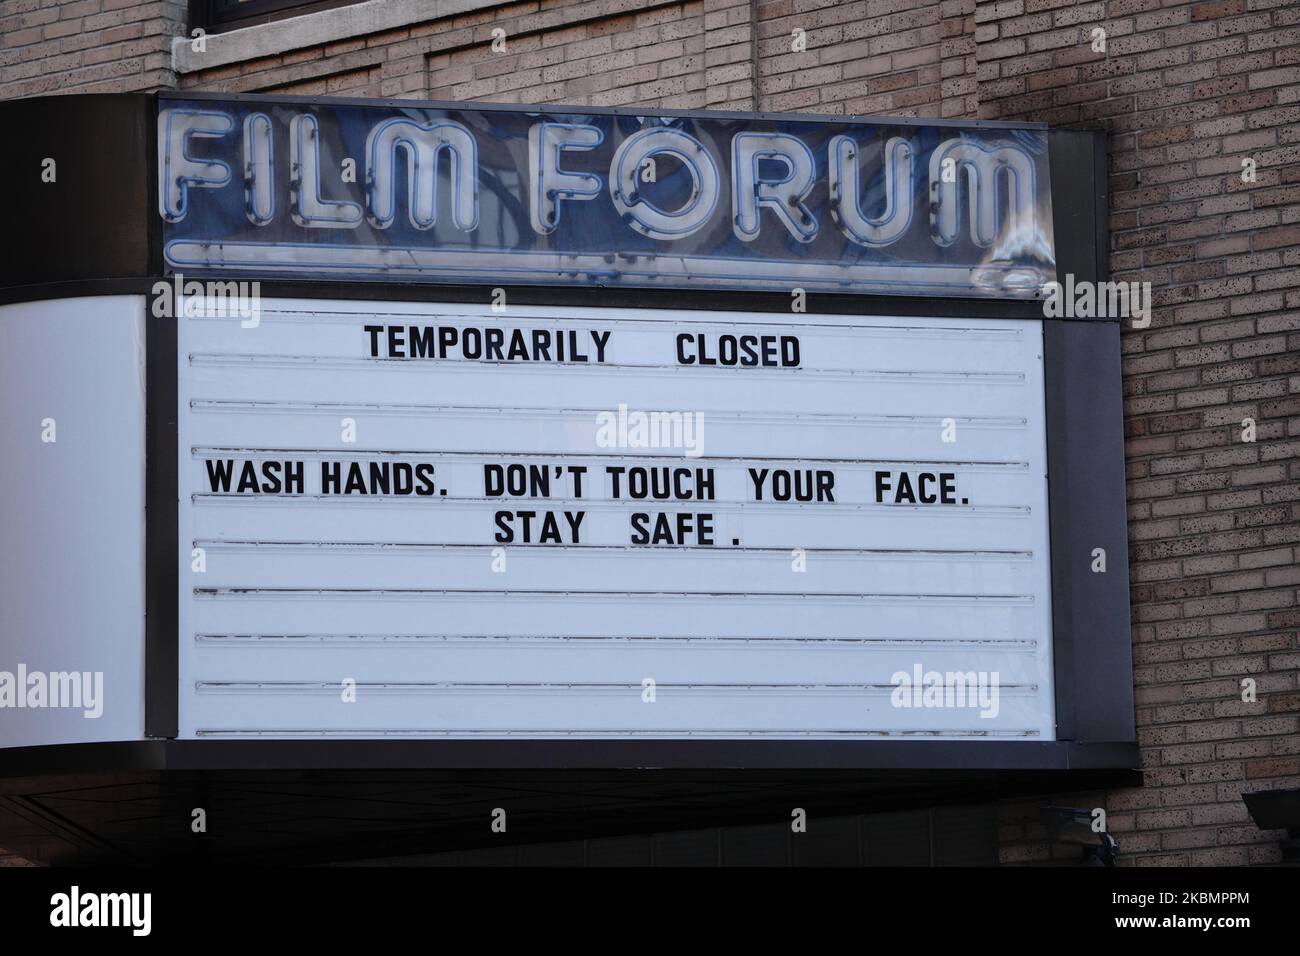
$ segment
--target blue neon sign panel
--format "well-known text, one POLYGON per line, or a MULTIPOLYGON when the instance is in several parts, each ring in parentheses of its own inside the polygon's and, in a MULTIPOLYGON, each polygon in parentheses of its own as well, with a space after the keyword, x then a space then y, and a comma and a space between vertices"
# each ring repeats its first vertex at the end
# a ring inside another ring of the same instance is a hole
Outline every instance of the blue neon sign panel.
POLYGON ((158 101, 158 205, 168 272, 382 281, 782 290, 1033 298, 1056 276, 1046 130, 1040 127, 926 125, 898 120, 847 121, 724 114, 648 115, 568 109, 506 109, 448 105, 164 97, 158 101))

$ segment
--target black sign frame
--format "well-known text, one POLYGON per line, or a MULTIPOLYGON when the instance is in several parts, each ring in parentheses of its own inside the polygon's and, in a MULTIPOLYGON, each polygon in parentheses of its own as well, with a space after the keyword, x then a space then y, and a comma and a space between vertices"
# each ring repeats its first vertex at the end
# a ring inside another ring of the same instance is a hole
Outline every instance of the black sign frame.
MULTIPOLYGON (((960 772, 978 775, 1004 771, 1065 773, 1134 771, 1138 765, 1133 698, 1118 319, 1043 319, 1057 736, 1053 741, 448 740, 178 741, 177 538, 176 326, 169 320, 147 321, 146 496, 146 742, 0 750, 0 776, 63 763, 77 768, 90 750, 122 767, 194 769, 366 767, 383 768, 761 768, 960 772), (1108 571, 1090 571, 1092 550, 1106 549, 1108 571)), ((15 221, 28 224, 27 233, 0 266, 0 303, 86 295, 149 294, 162 275, 161 236, 154 197, 157 105, 167 94, 54 96, 0 103, 0 120, 24 133, 0 161, 9 183, 37 182, 43 156, 60 156, 58 183, 18 190, 15 221)), ((1107 280, 1107 157, 1104 133, 1052 130, 1049 135, 1058 276, 1098 282, 1107 280)), ((784 294, 506 286, 510 301, 524 304, 625 306, 786 312, 790 302, 784 294)), ((923 298, 815 293, 808 294, 809 312, 1042 319, 1041 303, 952 297, 923 298)), ((264 296, 484 302, 485 286, 262 281, 264 296)))

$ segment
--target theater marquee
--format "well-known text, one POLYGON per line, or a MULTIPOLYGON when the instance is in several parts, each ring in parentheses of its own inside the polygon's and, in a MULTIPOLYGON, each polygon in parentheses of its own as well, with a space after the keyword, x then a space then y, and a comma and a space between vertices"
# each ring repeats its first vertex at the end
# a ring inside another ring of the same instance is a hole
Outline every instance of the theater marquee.
POLYGON ((1133 754, 1117 323, 1044 318, 1041 287, 1061 277, 1100 280, 1099 139, 1038 126, 185 94, 58 102, 3 107, 36 131, 20 162, 102 122, 100 163, 74 167, 44 213, 88 222, 77 263, 62 266, 20 249, 4 271, 5 404, 33 410, 62 402, 61 434, 98 436, 34 458, 20 427, 3 432, 3 450, 37 500, 4 494, 5 524, 57 574, 41 583, 25 568, 5 576, 3 606, 23 626, 11 649, 27 672, 56 672, 47 646, 75 655, 81 633, 106 679, 102 722, 24 723, 0 744, 153 739, 194 767, 266 741, 372 741, 363 759, 382 766, 624 766, 1056 769, 1126 766, 1133 754), (78 393, 66 352, 41 345, 55 326, 102 351, 93 395, 78 393), (118 595, 98 607, 59 605, 60 586, 118 595), (72 547, 88 521, 109 551, 91 556, 72 547))
POLYGON ((181 575, 181 732, 201 735, 328 734, 596 736, 1053 738, 1054 728, 1041 326, 1033 321, 785 315, 767 313, 519 306, 494 314, 489 306, 276 300, 265 304, 256 330, 219 315, 181 320, 180 562, 202 551, 205 572, 181 575), (919 664, 927 671, 997 674, 999 706, 898 708, 890 678, 919 664), (356 681, 356 703, 340 706, 341 681, 356 681))

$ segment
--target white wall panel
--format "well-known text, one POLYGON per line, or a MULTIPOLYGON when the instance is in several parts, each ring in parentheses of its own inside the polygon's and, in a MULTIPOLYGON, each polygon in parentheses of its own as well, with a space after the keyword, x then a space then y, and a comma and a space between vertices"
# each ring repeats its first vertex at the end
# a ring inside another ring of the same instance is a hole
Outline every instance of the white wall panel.
POLYGON ((141 739, 144 728, 144 522, 145 514, 144 299, 141 295, 63 299, 0 306, 0 562, 0 747, 141 739), (33 702, 33 674, 81 674, 82 694, 59 697, 61 705, 78 695, 83 705, 65 706, 18 707, 14 690, 33 702), (101 688, 98 702, 86 700, 83 688, 101 688), (20 666, 28 679, 17 682, 20 666))

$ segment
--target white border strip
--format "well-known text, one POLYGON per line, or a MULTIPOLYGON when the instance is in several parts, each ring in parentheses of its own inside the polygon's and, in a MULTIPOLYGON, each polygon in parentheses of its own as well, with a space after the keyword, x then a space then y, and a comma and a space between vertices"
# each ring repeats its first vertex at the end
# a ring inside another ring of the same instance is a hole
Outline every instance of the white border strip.
POLYGON ((532 281, 590 286, 598 280, 613 286, 643 287, 692 283, 713 288, 787 289, 795 281, 820 289, 843 292, 886 291, 901 294, 960 294, 1033 300, 1049 276, 1029 266, 996 264, 954 265, 827 263, 715 257, 674 256, 535 253, 292 243, 218 242, 178 239, 165 244, 164 256, 168 265, 181 271, 210 270, 377 278, 399 281, 423 278, 438 281, 481 281, 489 279, 504 283, 532 281))
POLYGON ((191 37, 175 37, 172 41, 173 71, 178 74, 192 73, 241 62, 278 55, 294 50, 360 37, 417 23, 433 21, 487 8, 507 5, 501 0, 368 0, 362 2, 207 36, 205 53, 194 52, 191 37))

